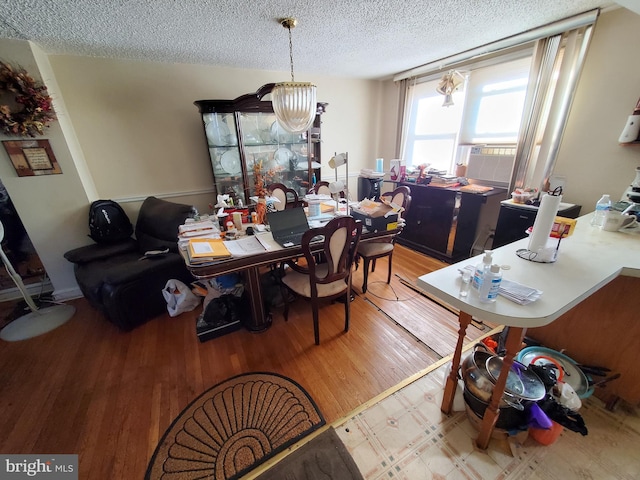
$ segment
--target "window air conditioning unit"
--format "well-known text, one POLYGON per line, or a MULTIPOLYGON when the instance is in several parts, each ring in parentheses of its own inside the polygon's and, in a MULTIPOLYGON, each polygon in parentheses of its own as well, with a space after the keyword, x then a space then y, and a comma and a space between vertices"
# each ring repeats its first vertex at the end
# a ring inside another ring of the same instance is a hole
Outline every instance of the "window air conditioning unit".
POLYGON ((510 182, 515 160, 516 146, 512 145, 506 146, 492 145, 486 145, 482 146, 472 146, 469 156, 466 175, 470 183, 504 188, 508 187, 510 182))

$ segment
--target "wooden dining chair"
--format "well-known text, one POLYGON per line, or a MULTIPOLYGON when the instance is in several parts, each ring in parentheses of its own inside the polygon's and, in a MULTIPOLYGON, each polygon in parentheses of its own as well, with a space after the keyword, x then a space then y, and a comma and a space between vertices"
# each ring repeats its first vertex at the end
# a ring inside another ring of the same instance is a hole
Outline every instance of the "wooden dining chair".
POLYGON ((267 186, 267 190, 271 196, 277 198, 279 202, 273 202, 274 209, 278 211, 290 208, 295 208, 301 205, 297 192, 281 183, 275 183, 267 186))
POLYGON ((312 310, 314 328, 315 344, 319 346, 319 305, 321 300, 329 300, 344 296, 345 312, 345 332, 349 331, 352 267, 362 231, 362 223, 349 216, 340 216, 329 221, 325 226, 308 230, 302 237, 302 248, 306 264, 296 263, 292 261, 281 264, 281 281, 284 288, 282 296, 285 300, 284 315, 285 321, 288 321, 289 303, 289 291, 296 295, 310 299, 312 310), (324 237, 322 244, 311 244, 312 239, 320 235, 324 237), (318 253, 322 253, 322 263, 317 263, 318 253), (321 248, 312 248, 317 245, 321 248))
MULTIPOLYGON (((397 234, 388 239, 363 243, 358 246, 357 253, 357 257, 363 259, 363 280, 362 291, 364 294, 367 290, 369 267, 371 264, 371 272, 375 272, 376 260, 383 257, 388 257, 388 272, 387 283, 390 283, 392 270, 392 257, 397 234)), ((405 215, 409 208, 411 201, 410 189, 406 186, 400 186, 393 191, 381 195, 381 198, 386 197, 394 204, 403 208, 403 214, 405 215)))
POLYGON ((331 193, 329 187, 329 182, 325 181, 320 181, 315 184, 312 188, 309 193, 319 194, 326 195, 331 195, 331 193))

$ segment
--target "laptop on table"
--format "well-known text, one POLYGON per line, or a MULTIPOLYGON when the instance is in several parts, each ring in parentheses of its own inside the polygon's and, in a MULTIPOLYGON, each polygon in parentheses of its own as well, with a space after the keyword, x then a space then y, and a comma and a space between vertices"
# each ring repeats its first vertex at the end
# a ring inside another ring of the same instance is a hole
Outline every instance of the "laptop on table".
MULTIPOLYGON (((310 229, 304 209, 305 208, 291 208, 267 213, 267 218, 273 238, 277 243, 286 248, 300 245, 303 234, 310 229)), ((321 240, 321 237, 312 239, 315 241, 321 240)))

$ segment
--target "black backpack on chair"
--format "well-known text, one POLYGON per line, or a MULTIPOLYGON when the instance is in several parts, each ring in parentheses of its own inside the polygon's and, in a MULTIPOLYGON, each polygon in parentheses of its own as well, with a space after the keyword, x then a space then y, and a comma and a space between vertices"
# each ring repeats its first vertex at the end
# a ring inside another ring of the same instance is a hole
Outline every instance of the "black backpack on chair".
POLYGON ((96 200, 90 205, 89 214, 89 226, 90 232, 89 236, 97 243, 111 243, 121 241, 130 238, 133 232, 133 226, 124 210, 117 202, 110 200, 96 200))

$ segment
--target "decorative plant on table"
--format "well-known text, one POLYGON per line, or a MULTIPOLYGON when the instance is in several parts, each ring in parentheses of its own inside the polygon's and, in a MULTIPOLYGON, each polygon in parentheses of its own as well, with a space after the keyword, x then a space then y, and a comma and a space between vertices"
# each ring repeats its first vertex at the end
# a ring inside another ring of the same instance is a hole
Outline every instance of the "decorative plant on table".
POLYGON ((263 224, 265 221, 267 210, 266 198, 269 193, 266 188, 268 184, 272 183, 275 176, 282 168, 273 168, 263 172, 263 160, 261 159, 255 161, 253 167, 255 193, 258 198, 256 207, 257 219, 257 223, 263 224))

